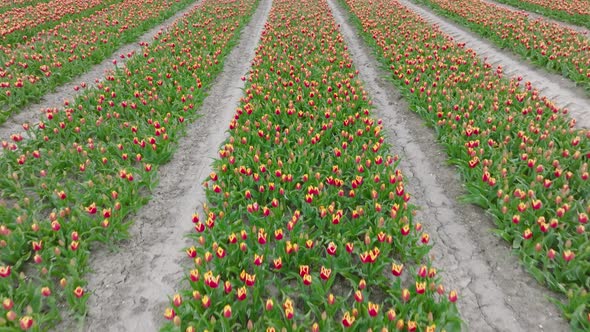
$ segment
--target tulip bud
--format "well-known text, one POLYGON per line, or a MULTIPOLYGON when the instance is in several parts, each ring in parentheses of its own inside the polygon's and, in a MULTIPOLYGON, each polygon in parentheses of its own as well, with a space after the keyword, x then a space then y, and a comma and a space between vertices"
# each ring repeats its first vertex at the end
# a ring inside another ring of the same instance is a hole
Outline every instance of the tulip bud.
POLYGON ((14 304, 13 300, 8 298, 5 298, 2 303, 3 308, 6 310, 11 310, 13 308, 14 304))
POLYGON ((176 315, 175 310, 169 307, 165 309, 164 316, 167 320, 173 320, 176 315))
POLYGON ((230 305, 228 304, 227 306, 226 304, 223 310, 223 316, 226 318, 230 318, 232 315, 232 310, 230 305))
POLYGON ((51 291, 49 287, 42 287, 41 292, 42 296, 47 297, 51 295, 51 291))
POLYGON ((28 330, 32 327, 34 322, 32 317, 30 316, 25 316, 21 318, 19 322, 20 326, 20 327, 23 331, 28 330))
POLYGON ((455 290, 452 290, 449 294, 448 299, 449 297, 449 301, 454 303, 455 302, 456 302, 458 298, 457 293, 455 290))
POLYGON ((77 298, 81 298, 84 294, 84 289, 81 287, 79 286, 74 289, 74 294, 77 298))

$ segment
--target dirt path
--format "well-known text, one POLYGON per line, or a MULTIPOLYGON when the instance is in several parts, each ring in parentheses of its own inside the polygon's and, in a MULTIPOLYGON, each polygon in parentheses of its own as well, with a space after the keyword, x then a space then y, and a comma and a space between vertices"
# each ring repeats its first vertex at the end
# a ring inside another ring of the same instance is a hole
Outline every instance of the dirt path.
POLYGON ((547 17, 546 16, 522 9, 514 7, 510 5, 501 3, 491 0, 480 0, 483 2, 487 3, 513 11, 526 13, 531 20, 541 19, 545 21, 559 25, 576 31, 584 35, 585 37, 590 38, 590 30, 584 27, 579 26, 561 21, 547 17))
POLYGON ((186 256, 182 250, 190 244, 184 236, 192 231, 191 215, 199 210, 206 197, 201 185, 211 171, 210 165, 217 154, 219 147, 227 137, 226 129, 242 96, 244 83, 240 78, 248 72, 252 58, 271 6, 271 0, 262 0, 250 23, 246 26, 238 45, 228 56, 223 72, 218 78, 201 107, 202 116, 187 128, 187 136, 180 141, 178 151, 170 162, 159 169, 160 180, 151 200, 133 219, 134 223, 130 230, 130 239, 120 244, 118 252, 110 252, 103 248, 93 253, 90 263, 93 271, 90 275, 88 289, 93 292, 89 300, 89 312, 85 325, 77 330, 90 331, 156 331, 163 323, 163 314, 169 298, 178 290, 185 271, 186 256))
POLYGON ((492 234, 493 222, 482 209, 458 202, 458 197, 465 193, 455 170, 447 165, 444 149, 437 144, 433 130, 426 128, 417 114, 410 111, 401 96, 385 78, 389 74, 381 68, 367 47, 350 24, 344 10, 336 5, 336 0, 328 0, 332 9, 364 85, 373 101, 376 115, 383 119, 387 139, 394 146, 392 152, 400 155, 402 172, 409 178, 408 189, 413 195, 413 202, 422 208, 416 218, 424 224, 434 240, 434 246, 431 252, 435 258, 434 264, 440 269, 448 289, 457 289, 460 295, 459 308, 469 331, 568 331, 568 325, 559 315, 557 308, 544 298, 550 293, 525 272, 507 244, 492 234))
POLYGON ((415 12, 430 23, 439 27, 441 31, 452 37, 459 42, 465 42, 466 46, 476 51, 481 57, 494 66, 501 65, 506 76, 522 76, 524 81, 528 81, 544 95, 550 98, 557 106, 568 109, 570 116, 577 120, 576 127, 581 128, 590 128, 590 99, 581 88, 575 86, 573 82, 560 75, 550 73, 522 59, 506 50, 502 50, 477 35, 447 19, 438 16, 430 10, 415 4, 408 0, 398 0, 398 2, 415 12))
POLYGON ((38 102, 24 107, 19 113, 12 116, 4 123, 0 127, 0 142, 10 140, 10 135, 20 133, 24 135, 22 127, 22 123, 37 124, 41 115, 46 109, 63 107, 65 100, 73 101, 77 95, 83 93, 83 89, 75 90, 75 87, 80 87, 82 83, 86 83, 88 88, 95 86, 98 82, 102 81, 106 72, 122 66, 130 59, 127 55, 141 51, 142 47, 138 44, 145 42, 151 43, 154 37, 161 31, 166 31, 168 27, 178 19, 200 4, 202 0, 196 0, 195 3, 178 12, 160 24, 149 30, 135 42, 123 46, 117 50, 109 57, 100 63, 94 66, 87 72, 75 78, 69 82, 59 87, 53 92, 47 94, 38 102), (124 54, 125 58, 119 56, 124 54))

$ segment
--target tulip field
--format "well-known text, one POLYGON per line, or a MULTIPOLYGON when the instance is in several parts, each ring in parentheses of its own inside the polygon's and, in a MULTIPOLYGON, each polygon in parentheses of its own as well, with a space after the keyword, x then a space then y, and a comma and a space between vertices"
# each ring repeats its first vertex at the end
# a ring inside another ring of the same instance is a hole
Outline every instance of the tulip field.
MULTIPOLYGON (((113 248, 139 235, 132 226, 159 187, 159 174, 172 159, 187 152, 177 147, 191 135, 190 127, 209 111, 203 105, 225 70, 229 58, 251 24, 262 25, 252 56, 238 59, 249 64, 249 70, 233 78, 245 85, 230 122, 217 126, 227 134, 202 183, 181 173, 176 174, 205 193, 206 199, 185 223, 191 227, 184 251, 160 253, 179 264, 182 276, 153 286, 172 290, 158 302, 154 320, 162 331, 472 331, 460 304, 465 284, 449 284, 444 264, 433 258, 437 228, 429 225, 428 208, 417 205, 411 184, 426 175, 405 170, 390 129, 375 113, 374 96, 358 75, 363 69, 352 54, 330 6, 338 6, 388 80, 386 88, 402 95, 407 113, 414 112, 435 133, 437 144, 463 185, 462 203, 481 207, 481 225, 493 219, 493 231, 542 290, 563 321, 573 331, 590 331, 590 243, 588 225, 590 214, 590 129, 577 127, 575 119, 520 76, 508 77, 499 65, 489 64, 464 43, 456 41, 397 0, 102 0, 83 1, 25 0, 0 2, 0 124, 105 59, 129 58, 125 65, 108 72, 94 86, 76 85, 76 98, 39 111, 39 120, 17 126, 10 137, 0 139, 0 331, 70 330, 62 324, 93 332, 93 326, 84 326, 84 318, 95 314, 92 297, 101 293, 88 280, 96 277, 93 257, 101 247, 113 248), (148 42, 142 42, 140 53, 119 54, 115 51, 189 5, 191 9, 148 42), (252 18, 264 1, 272 3, 263 23, 252 18)), ((414 0, 464 24, 492 42, 590 90, 590 36, 478 0, 414 0)), ((527 0, 521 6, 559 19, 561 10, 584 17, 584 0, 555 2, 527 0)), ((123 305, 136 305, 146 299, 136 294, 123 305)), ((131 287, 124 280, 113 289, 131 287)), ((117 320, 133 319, 112 313, 117 320)), ((122 246, 132 257, 134 248, 122 246)))
POLYGON ((509 50, 538 65, 560 74, 574 82, 585 89, 590 93, 590 41, 589 37, 567 27, 541 20, 529 20, 525 13, 517 12, 502 8, 497 5, 477 0, 463 0, 459 1, 441 0, 419 0, 419 2, 425 3, 438 10, 445 15, 468 27, 481 36, 489 39, 500 47, 509 50))
POLYGON ((500 0, 497 2, 508 4, 528 11, 540 13, 548 17, 590 28, 590 6, 588 1, 584 0, 561 0, 557 1, 535 0, 500 0))
MULTIPOLYGON (((43 95, 87 70, 91 66, 99 63, 108 57, 119 47, 135 39, 147 30, 188 4, 190 0, 168 1, 131 0, 114 2, 100 11, 78 18, 74 15, 69 15, 68 20, 50 29, 44 30, 20 43, 0 42, 0 58, 3 65, 0 69, 0 87, 3 91, 0 95, 0 123, 4 122, 10 115, 29 103, 40 99, 43 95)), ((64 1, 56 1, 56 5, 61 6, 64 1)), ((24 32, 28 32, 31 28, 27 28, 24 32)))

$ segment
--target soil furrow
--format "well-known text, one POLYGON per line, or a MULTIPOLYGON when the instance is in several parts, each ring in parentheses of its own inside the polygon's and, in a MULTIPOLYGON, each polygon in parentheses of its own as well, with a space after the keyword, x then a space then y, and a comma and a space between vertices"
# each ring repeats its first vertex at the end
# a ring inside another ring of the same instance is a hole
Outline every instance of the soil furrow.
POLYGON ((373 100, 376 115, 382 119, 389 142, 393 145, 393 152, 400 155, 402 172, 409 178, 408 189, 413 195, 413 203, 421 207, 416 217, 430 231, 434 244, 432 253, 436 267, 440 269, 447 288, 456 288, 459 293, 458 307, 469 331, 564 331, 568 329, 567 323, 560 317, 557 309, 545 297, 553 295, 526 273, 506 243, 495 237, 491 231, 494 227, 492 220, 483 210, 471 205, 459 203, 459 197, 466 192, 462 187, 461 180, 453 168, 448 166, 443 148, 437 144, 433 130, 425 127, 418 115, 408 110, 408 106, 386 78, 388 74, 379 64, 351 25, 345 11, 333 0, 329 0, 330 4, 363 83, 373 100))
POLYGON ((428 22, 438 27, 441 31, 454 38, 455 42, 466 42, 466 48, 470 48, 477 52, 481 58, 495 66, 501 66, 506 76, 521 76, 524 81, 530 81, 534 87, 560 107, 568 109, 571 117, 575 119, 577 128, 590 128, 590 99, 582 88, 576 87, 575 83, 559 75, 550 73, 507 51, 502 50, 465 28, 437 15, 431 11, 408 0, 397 0, 403 5, 415 12, 428 22))
POLYGON ((69 82, 59 87, 53 92, 46 94, 39 102, 25 106, 21 111, 7 119, 4 123, 0 125, 0 142, 10 140, 10 135, 19 133, 26 137, 21 124, 27 123, 32 125, 38 122, 43 112, 48 109, 64 107, 64 101, 71 101, 84 92, 83 88, 75 89, 85 83, 88 87, 85 89, 91 88, 104 79, 106 73, 118 67, 122 67, 130 58, 127 54, 134 54, 140 52, 142 48, 141 43, 150 43, 159 32, 163 32, 177 20, 196 7, 200 5, 201 0, 196 0, 194 4, 188 6, 166 20, 162 23, 149 30, 135 42, 123 46, 117 50, 109 57, 85 73, 75 78, 69 82), (124 58, 120 57, 124 54, 124 58))
POLYGON ((569 28, 578 32, 584 35, 585 37, 590 38, 590 30, 584 27, 579 26, 547 17, 546 16, 522 9, 514 7, 510 5, 501 3, 491 0, 480 0, 482 1, 491 4, 513 11, 526 13, 531 20, 541 19, 545 21, 569 28))
POLYGON ((159 169, 159 185, 154 189, 152 199, 133 217, 134 223, 131 227, 129 239, 121 243, 116 253, 99 247, 93 255, 90 264, 93 271, 89 277, 88 289, 93 291, 88 303, 89 309, 87 320, 80 330, 93 331, 156 331, 164 322, 163 314, 168 301, 180 284, 186 269, 183 264, 186 260, 182 250, 191 243, 184 237, 193 230, 190 220, 195 210, 204 215, 201 207, 206 198, 201 185, 211 171, 210 165, 217 154, 219 147, 227 137, 226 130, 242 95, 244 83, 240 78, 247 73, 271 6, 271 0, 261 0, 257 11, 242 32, 240 41, 227 57, 224 68, 211 89, 200 110, 203 116, 187 127, 187 135, 179 142, 178 151, 170 162, 159 169))

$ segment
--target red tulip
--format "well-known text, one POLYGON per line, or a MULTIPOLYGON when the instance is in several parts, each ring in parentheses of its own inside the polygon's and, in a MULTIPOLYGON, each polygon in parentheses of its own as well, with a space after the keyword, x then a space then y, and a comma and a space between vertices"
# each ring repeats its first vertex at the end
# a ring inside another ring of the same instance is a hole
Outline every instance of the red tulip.
POLYGON ((256 279, 256 275, 254 275, 246 274, 246 279, 245 281, 247 286, 251 286, 250 287, 254 285, 256 279))
POLYGON ((526 240, 531 239, 533 235, 531 230, 527 228, 523 233, 523 238, 526 240))
POLYGON ((305 275, 309 274, 310 270, 308 265, 300 265, 299 268, 299 273, 301 277, 305 276, 305 275))
POLYGON ((326 250, 329 255, 335 255, 336 253, 337 248, 336 244, 333 243, 335 242, 330 242, 326 250))
POLYGON ((84 289, 81 287, 79 286, 74 289, 74 294, 77 298, 81 298, 84 294, 84 289))
POLYGON ((278 258, 273 260, 274 268, 278 270, 280 270, 282 266, 282 258, 280 257, 278 258))
POLYGON ((179 307, 182 303, 182 298, 180 294, 175 294, 173 297, 173 303, 175 307, 179 307))
POLYGON ((320 275, 321 279, 326 280, 328 280, 330 278, 332 270, 324 267, 323 265, 320 270, 320 275))
POLYGON ((191 281, 196 282, 200 279, 200 274, 199 270, 195 269, 194 269, 190 271, 189 277, 191 281))
POLYGON ((568 262, 574 259, 575 257, 575 253, 568 249, 564 251, 562 255, 564 260, 567 262, 568 262))
POLYGON ((349 312, 347 310, 344 315, 342 320, 342 324, 346 327, 351 327, 355 320, 355 317, 351 316, 349 312))
POLYGON ((5 310, 11 310, 13 308, 14 304, 13 300, 8 298, 6 298, 2 301, 2 305, 5 310))
POLYGON ((223 316, 226 318, 230 318, 232 315, 232 310, 230 305, 228 304, 227 306, 226 304, 223 310, 223 316))
POLYGON ((392 309, 390 308, 387 313, 388 320, 390 321, 394 321, 396 317, 396 312, 392 309))
POLYGON ((211 304, 211 300, 208 295, 204 295, 201 299, 201 303, 204 308, 208 308, 211 304))
POLYGON ((360 290, 356 290, 354 294, 355 301, 359 302, 363 302, 364 298, 363 294, 360 290))
POLYGON ((224 283, 224 292, 227 294, 231 293, 232 289, 232 285, 230 281, 228 280, 227 279, 224 283))
POLYGON ((450 302, 456 302, 458 298, 457 293, 455 290, 452 290, 449 294, 448 298, 450 302))
POLYGON ((258 266, 259 266, 263 263, 264 257, 264 255, 262 255, 254 254, 254 264, 258 266))
POLYGON ((47 297, 51 295, 51 291, 49 287, 42 287, 41 292, 42 296, 47 297))
POLYGON ((20 322, 20 328, 24 331, 29 329, 33 326, 34 322, 32 317, 30 316, 24 316, 20 319, 19 324, 20 322))
POLYGON ((426 287, 426 282, 420 282, 416 281, 415 285, 416 289, 416 292, 419 294, 424 294, 426 287))
POLYGON ((379 305, 377 304, 375 304, 369 301, 368 304, 368 312, 371 317, 374 317, 378 315, 379 311, 379 305))
POLYGON ((246 298, 247 292, 246 286, 243 286, 237 289, 237 298, 239 301, 243 301, 246 298))

